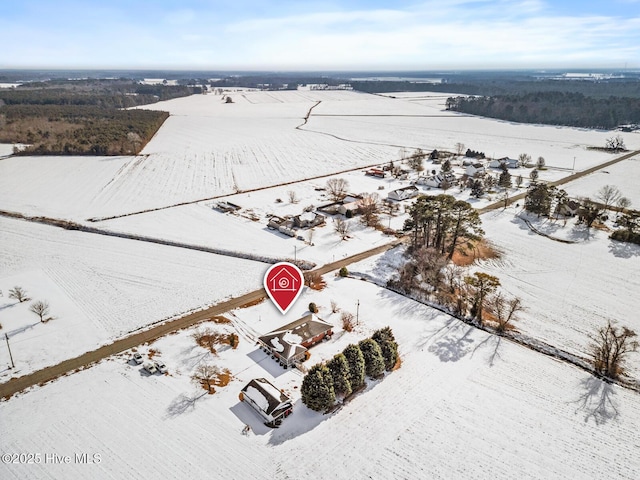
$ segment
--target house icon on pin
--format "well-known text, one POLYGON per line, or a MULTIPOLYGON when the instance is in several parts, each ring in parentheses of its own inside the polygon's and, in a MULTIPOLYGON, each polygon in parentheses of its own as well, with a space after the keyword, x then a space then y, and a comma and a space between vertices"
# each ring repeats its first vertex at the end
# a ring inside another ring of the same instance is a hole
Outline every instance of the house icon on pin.
POLYGON ((296 276, 292 275, 284 266, 271 278, 269 279, 270 287, 271 291, 297 291, 299 287, 300 279, 296 276))

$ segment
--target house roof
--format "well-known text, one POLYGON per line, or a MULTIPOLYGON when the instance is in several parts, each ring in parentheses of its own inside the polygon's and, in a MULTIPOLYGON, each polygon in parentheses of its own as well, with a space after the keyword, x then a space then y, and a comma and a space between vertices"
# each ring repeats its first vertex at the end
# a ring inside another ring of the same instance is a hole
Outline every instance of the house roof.
POLYGON ((283 403, 290 402, 290 398, 267 380, 264 378, 257 378, 250 381, 242 390, 243 394, 248 397, 264 412, 269 415, 272 415, 283 403))
POLYGON ((301 344, 332 329, 332 325, 320 319, 313 314, 309 314, 291 323, 279 328, 260 337, 259 340, 271 348, 284 358, 291 358, 307 350, 301 344))

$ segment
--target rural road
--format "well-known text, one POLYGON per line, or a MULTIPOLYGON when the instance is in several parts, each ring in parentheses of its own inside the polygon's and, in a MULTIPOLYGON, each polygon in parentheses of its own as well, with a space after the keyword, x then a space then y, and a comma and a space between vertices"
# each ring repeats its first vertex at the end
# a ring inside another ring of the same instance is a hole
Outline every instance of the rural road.
MULTIPOLYGON (((247 304, 261 300, 267 295, 263 288, 212 306, 204 310, 158 324, 148 329, 116 340, 112 343, 49 367, 42 369, 21 377, 14 378, 0 385, 0 399, 10 397, 14 394, 35 385, 43 384, 65 374, 81 369, 112 355, 117 354, 165 335, 191 326, 247 304)), ((397 239, 389 243, 317 268, 306 273, 314 273, 324 274, 383 252, 402 243, 403 239, 397 239)), ((549 184, 556 186, 564 184, 640 154, 640 149, 626 154, 599 165, 571 175, 549 184)), ((480 214, 500 208, 504 205, 504 201, 499 201, 478 210, 480 214)), ((508 204, 521 200, 525 197, 526 192, 508 198, 508 204)))
MULTIPOLYGON (((143 331, 115 340, 114 342, 57 364, 20 377, 14 378, 0 385, 0 399, 6 399, 19 392, 35 385, 41 385, 67 373, 76 371, 108 357, 125 351, 173 332, 186 328, 247 304, 261 300, 266 297, 265 289, 259 289, 217 304, 203 310, 161 323, 143 331)), ((305 273, 315 273, 324 274, 386 251, 403 242, 401 238, 388 243, 323 266, 305 273)))
MULTIPOLYGON (((556 181, 547 183, 552 186, 559 186, 570 182, 625 160, 637 155, 640 154, 640 150, 636 150, 613 159, 609 161, 595 166, 568 176, 556 181)), ((504 206, 504 199, 486 206, 477 211, 481 214, 500 208, 504 206)), ((525 198, 527 191, 509 198, 507 202, 508 205, 525 198)))

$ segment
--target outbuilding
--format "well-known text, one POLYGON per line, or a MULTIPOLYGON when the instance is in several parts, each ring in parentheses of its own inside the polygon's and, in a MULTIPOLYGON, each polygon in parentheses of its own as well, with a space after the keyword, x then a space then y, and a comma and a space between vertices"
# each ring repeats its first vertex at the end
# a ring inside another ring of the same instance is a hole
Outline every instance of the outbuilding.
POLYGON ((265 424, 271 427, 276 427, 280 425, 283 419, 291 414, 293 406, 290 398, 270 382, 264 378, 257 378, 250 381, 241 391, 239 396, 241 400, 250 406, 265 420, 265 424))
POLYGON ((413 185, 390 191, 387 197, 392 200, 400 201, 408 199, 415 197, 419 194, 419 189, 413 185))

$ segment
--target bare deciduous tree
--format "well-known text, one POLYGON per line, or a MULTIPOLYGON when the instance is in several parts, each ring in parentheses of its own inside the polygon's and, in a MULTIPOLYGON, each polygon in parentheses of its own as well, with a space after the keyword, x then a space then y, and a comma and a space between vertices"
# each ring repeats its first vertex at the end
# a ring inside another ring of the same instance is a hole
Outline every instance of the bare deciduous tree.
POLYGON ((595 335, 591 337, 592 342, 590 348, 593 367, 599 374, 612 379, 617 379, 623 373, 625 362, 629 353, 635 351, 638 347, 638 342, 634 340, 636 333, 625 327, 618 328, 608 321, 606 326, 600 328, 595 335))
POLYGON ((517 313, 523 310, 522 303, 519 297, 515 297, 509 300, 505 299, 505 298, 500 291, 491 298, 489 303, 489 307, 496 320, 497 324, 496 328, 499 332, 503 332, 508 329, 513 321, 517 320, 517 313))
POLYGON ((374 192, 375 193, 367 193, 363 194, 361 199, 358 202, 359 208, 361 215, 361 220, 366 226, 373 227, 377 226, 379 222, 378 214, 380 206, 380 199, 378 194, 374 192))
POLYGON ((462 155, 462 154, 465 150, 465 146, 463 143, 459 142, 458 141, 455 145, 455 150, 458 157, 462 155))
POLYGON ((538 179, 539 175, 538 170, 536 169, 534 169, 530 172, 529 176, 531 180, 535 182, 538 179))
POLYGON ((209 364, 201 364, 195 371, 192 376, 192 380, 206 388, 209 393, 215 393, 214 385, 220 372, 219 368, 213 365, 209 364))
POLYGON ((351 228, 350 224, 342 218, 338 217, 334 223, 334 231, 340 236, 343 241, 348 238, 351 228))
POLYGON ((29 310, 39 316, 41 322, 48 321, 44 317, 49 314, 50 308, 48 301, 36 301, 31 304, 29 310))
POLYGON ((288 194, 289 202, 293 204, 298 203, 299 200, 298 199, 296 192, 292 190, 290 190, 286 193, 288 194))
POLYGON ((539 156, 536 163, 536 168, 538 169, 542 169, 545 167, 546 163, 546 162, 544 158, 545 157, 539 156))
POLYGON ((349 187, 348 181, 342 178, 332 178, 327 181, 326 186, 330 199, 334 201, 340 201, 344 199, 347 195, 349 187))
POLYGON ((526 167, 531 161, 531 155, 530 155, 526 153, 521 153, 518 158, 519 162, 522 167, 526 167))
POLYGON ((621 193, 616 186, 609 185, 605 185, 597 192, 596 197, 603 204, 605 209, 607 209, 611 206, 618 202, 622 197, 621 193))
POLYGON ((625 144, 623 139, 620 135, 616 135, 618 136, 608 138, 606 141, 606 149, 616 152, 622 151, 626 149, 625 144))
POLYGON ((18 300, 18 302, 22 303, 22 302, 30 300, 28 297, 26 290, 19 286, 15 286, 14 288, 9 290, 9 294, 8 297, 14 299, 18 300))

